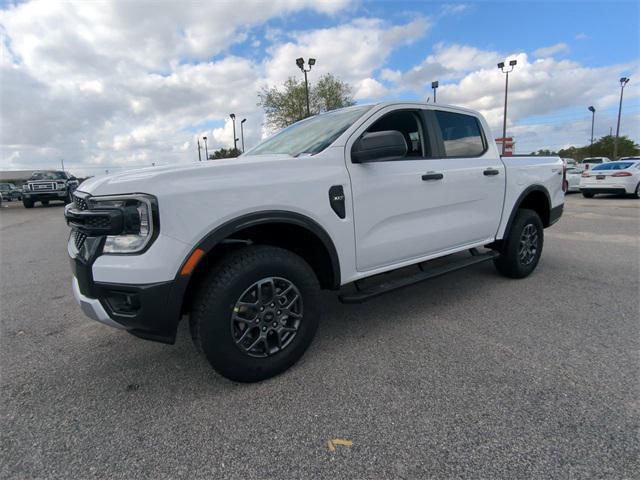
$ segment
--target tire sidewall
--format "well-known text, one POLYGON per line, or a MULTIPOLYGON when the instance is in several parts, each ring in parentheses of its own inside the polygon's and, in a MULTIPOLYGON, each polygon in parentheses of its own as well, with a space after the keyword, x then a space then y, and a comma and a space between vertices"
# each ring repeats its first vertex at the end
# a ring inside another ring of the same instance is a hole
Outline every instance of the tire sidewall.
POLYGON ((544 228, 541 219, 534 211, 525 209, 521 211, 514 225, 509 243, 510 254, 515 261, 515 266, 520 276, 524 277, 529 275, 537 266, 541 257, 544 241, 544 228), (537 232, 538 236, 538 246, 535 258, 530 264, 524 264, 520 261, 519 252, 520 239, 524 229, 529 225, 533 225, 537 232))
POLYGON ((281 257, 263 258, 247 266, 227 284, 212 295, 200 311, 200 345, 210 363, 218 372, 231 379, 241 381, 256 381, 276 375, 287 369, 301 357, 311 342, 317 330, 319 317, 318 300, 318 285, 313 272, 302 259, 286 251, 286 262, 281 257), (231 323, 232 311, 243 292, 256 282, 268 277, 282 277, 293 283, 298 289, 302 297, 303 317, 296 335, 290 344, 281 351, 267 357, 259 358, 247 356, 236 344, 232 336, 231 323))

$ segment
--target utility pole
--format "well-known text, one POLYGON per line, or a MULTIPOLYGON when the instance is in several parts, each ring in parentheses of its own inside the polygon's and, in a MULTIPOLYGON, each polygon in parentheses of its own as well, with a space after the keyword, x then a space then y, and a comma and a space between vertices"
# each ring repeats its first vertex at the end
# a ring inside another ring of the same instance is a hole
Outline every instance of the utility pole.
POLYGON ((306 104, 307 116, 311 116, 310 112, 310 108, 309 91, 307 73, 311 70, 312 66, 316 64, 316 59, 312 58, 308 58, 308 68, 309 69, 305 68, 305 63, 304 58, 301 57, 296 59, 296 65, 303 71, 305 79, 306 104))
POLYGON ((207 141, 207 137, 205 135, 203 138, 205 145, 205 159, 208 160, 209 160, 208 151, 207 141))
POLYGON ((621 89, 620 96, 619 109, 617 123, 616 135, 614 141, 614 147, 613 160, 617 160, 618 146, 618 142, 620 126, 623 97, 624 88, 630 79, 627 77, 621 77, 620 80, 621 89))
POLYGON ((506 74, 505 92, 504 107, 503 129, 502 142, 502 155, 506 154, 505 153, 506 143, 506 135, 507 113, 508 85, 509 74, 514 68, 517 63, 517 60, 511 60, 509 63, 510 69, 505 71, 505 62, 499 62, 498 67, 502 72, 506 74))
POLYGON ((64 163, 64 159, 61 158, 61 159, 62 171, 65 172, 64 163))
POLYGON ((201 145, 198 137, 197 141, 198 155, 200 163, 202 161, 201 156, 201 145))
POLYGON ((431 84, 432 90, 433 88, 433 93, 434 103, 436 103, 436 93, 437 89, 439 86, 439 81, 433 81, 431 84))

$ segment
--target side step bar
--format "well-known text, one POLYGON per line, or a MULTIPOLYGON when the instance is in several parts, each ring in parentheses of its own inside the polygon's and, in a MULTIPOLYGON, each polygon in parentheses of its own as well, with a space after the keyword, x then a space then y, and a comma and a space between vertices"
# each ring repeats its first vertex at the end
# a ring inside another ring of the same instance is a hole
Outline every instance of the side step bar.
POLYGON ((470 252, 472 256, 453 262, 449 264, 423 270, 421 264, 418 264, 421 270, 415 274, 405 277, 398 278, 377 284, 363 290, 358 291, 354 293, 340 295, 339 300, 343 303, 350 304, 361 303, 379 295, 389 292, 433 278, 496 258, 499 254, 495 251, 491 251, 486 253, 480 253, 473 248, 470 252))

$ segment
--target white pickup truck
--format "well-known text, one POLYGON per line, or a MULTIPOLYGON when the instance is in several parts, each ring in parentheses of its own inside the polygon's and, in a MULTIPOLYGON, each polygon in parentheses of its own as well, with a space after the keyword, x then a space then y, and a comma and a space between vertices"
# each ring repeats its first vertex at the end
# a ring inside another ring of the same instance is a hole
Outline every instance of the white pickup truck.
POLYGON ((359 302, 406 285, 491 259, 500 273, 513 278, 527 277, 536 267, 542 251, 544 230, 562 216, 565 186, 563 163, 559 157, 500 157, 484 117, 473 111, 449 106, 409 102, 390 102, 341 109, 305 119, 267 139, 238 158, 140 170, 89 179, 80 186, 64 212, 71 231, 68 247, 73 271, 73 292, 83 311, 91 318, 146 339, 174 343, 179 319, 188 314, 193 340, 217 372, 234 381, 258 381, 280 373, 296 362, 311 343, 319 323, 319 289, 339 290, 343 302, 359 302), (385 276, 379 274, 414 265, 414 274, 385 276), (447 261, 439 260, 436 267, 429 260, 452 255, 447 261))

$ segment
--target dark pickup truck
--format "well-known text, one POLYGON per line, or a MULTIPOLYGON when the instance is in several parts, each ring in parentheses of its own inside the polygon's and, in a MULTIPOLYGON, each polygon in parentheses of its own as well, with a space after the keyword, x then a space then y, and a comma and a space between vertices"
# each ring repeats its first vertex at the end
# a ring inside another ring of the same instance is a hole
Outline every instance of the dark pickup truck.
POLYGON ((36 202, 40 202, 44 205, 48 205, 49 201, 61 201, 67 204, 71 202, 73 192, 77 187, 79 183, 75 177, 64 171, 35 171, 30 178, 23 186, 22 199, 25 208, 32 208, 36 202))

